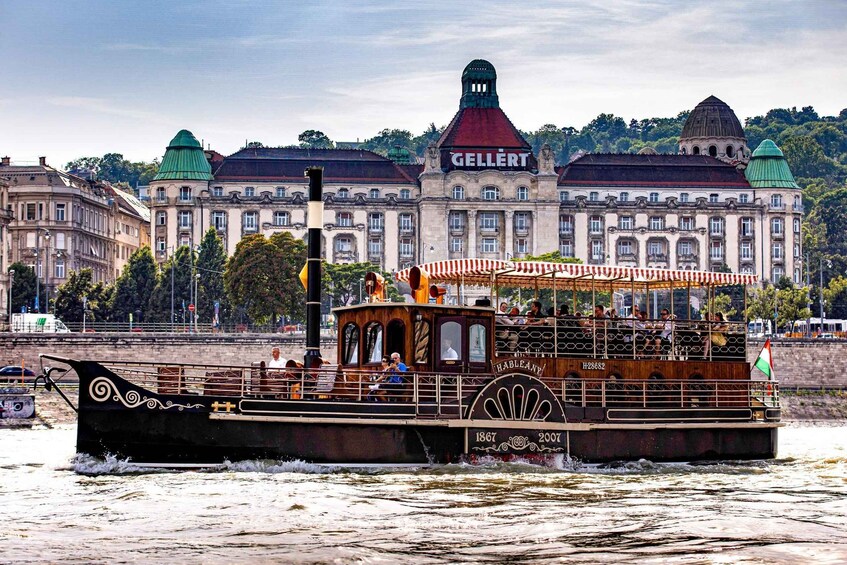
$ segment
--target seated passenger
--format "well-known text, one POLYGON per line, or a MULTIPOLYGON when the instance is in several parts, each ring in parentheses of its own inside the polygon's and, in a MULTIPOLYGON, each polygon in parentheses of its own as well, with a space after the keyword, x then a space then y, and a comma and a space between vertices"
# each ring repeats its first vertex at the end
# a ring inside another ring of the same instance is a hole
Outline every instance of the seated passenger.
POLYGON ((452 341, 449 339, 444 339, 442 343, 441 354, 441 360, 458 360, 459 356, 456 350, 452 346, 452 341))
POLYGON ((526 315, 526 323, 529 325, 539 325, 544 324, 544 317, 542 313, 542 303, 536 300, 532 302, 529 310, 526 315))

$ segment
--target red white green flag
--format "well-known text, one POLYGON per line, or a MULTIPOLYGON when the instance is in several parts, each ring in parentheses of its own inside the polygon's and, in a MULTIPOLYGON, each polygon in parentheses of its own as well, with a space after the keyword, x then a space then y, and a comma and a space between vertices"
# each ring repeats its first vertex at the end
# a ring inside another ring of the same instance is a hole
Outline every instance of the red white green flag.
POLYGON ((775 375, 770 341, 768 338, 764 344, 762 349, 754 365, 758 369, 766 375, 769 380, 775 380, 775 375))

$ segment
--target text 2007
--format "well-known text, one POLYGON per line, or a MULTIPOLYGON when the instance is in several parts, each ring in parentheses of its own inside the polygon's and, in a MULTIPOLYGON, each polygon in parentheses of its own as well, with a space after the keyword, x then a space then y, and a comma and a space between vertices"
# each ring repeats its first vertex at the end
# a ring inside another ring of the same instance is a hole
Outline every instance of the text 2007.
POLYGON ((561 443, 561 433, 553 432, 538 432, 538 441, 544 443, 561 443))

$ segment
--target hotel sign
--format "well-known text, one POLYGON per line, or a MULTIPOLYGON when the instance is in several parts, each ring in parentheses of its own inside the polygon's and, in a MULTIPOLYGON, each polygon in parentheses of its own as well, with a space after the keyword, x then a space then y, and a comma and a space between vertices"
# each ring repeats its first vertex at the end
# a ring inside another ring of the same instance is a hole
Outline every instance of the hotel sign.
POLYGON ((535 167, 535 160, 530 152, 519 149, 478 149, 446 151, 442 158, 442 164, 447 156, 447 168, 453 170, 481 170, 485 169, 508 170, 530 170, 535 167))

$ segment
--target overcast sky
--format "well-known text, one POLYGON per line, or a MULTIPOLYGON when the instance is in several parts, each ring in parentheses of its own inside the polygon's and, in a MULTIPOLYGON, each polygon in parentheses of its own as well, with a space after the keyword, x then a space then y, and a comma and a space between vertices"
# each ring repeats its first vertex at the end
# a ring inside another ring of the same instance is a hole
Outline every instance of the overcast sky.
POLYGON ((430 122, 444 126, 458 109, 461 71, 470 60, 484 57, 497 67, 500 104, 518 128, 531 131, 546 123, 580 128, 602 111, 629 118, 673 116, 713 94, 730 104, 741 120, 776 107, 813 105, 821 115, 834 115, 847 106, 847 1, 721 1, 695 2, 620 0, 593 2, 456 1, 444 2, 269 2, 242 0, 150 1, 0 0, 0 153, 21 164, 46 154, 49 163, 61 167, 71 158, 117 152, 134 161, 160 158, 173 135, 184 127, 224 154, 233 153, 249 139, 275 146, 296 143, 299 132, 318 128, 334 140, 364 139, 384 128, 403 128, 419 135, 430 122))

